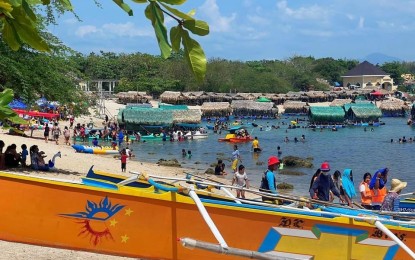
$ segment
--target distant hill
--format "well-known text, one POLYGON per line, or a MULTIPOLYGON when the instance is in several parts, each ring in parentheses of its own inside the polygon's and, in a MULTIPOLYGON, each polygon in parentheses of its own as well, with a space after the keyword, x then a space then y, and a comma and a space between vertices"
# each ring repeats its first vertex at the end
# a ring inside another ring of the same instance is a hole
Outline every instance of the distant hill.
POLYGON ((385 55, 387 54, 377 53, 373 53, 368 55, 362 59, 360 60, 362 61, 366 60, 375 65, 377 64, 381 65, 386 62, 391 62, 398 61, 398 62, 402 61, 402 60, 396 57, 385 55))

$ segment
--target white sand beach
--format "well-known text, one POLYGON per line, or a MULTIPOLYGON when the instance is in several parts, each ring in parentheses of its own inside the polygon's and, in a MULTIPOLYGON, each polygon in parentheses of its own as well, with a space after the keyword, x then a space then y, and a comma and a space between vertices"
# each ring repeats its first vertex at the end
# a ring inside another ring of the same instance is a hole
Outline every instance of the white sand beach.
MULTIPOLYGON (((58 171, 47 172, 35 171, 20 168, 16 169, 6 170, 8 172, 46 177, 60 178, 72 180, 78 180, 86 174, 91 165, 96 169, 118 174, 122 174, 120 167, 120 161, 109 155, 99 155, 76 153, 72 147, 64 144, 63 135, 58 146, 51 140, 46 144, 43 138, 43 130, 35 130, 32 137, 24 137, 11 135, 5 130, 0 130, 0 140, 4 140, 5 146, 4 151, 7 146, 13 144, 17 144, 17 151, 20 152, 22 144, 26 144, 28 148, 32 145, 38 145, 39 149, 45 152, 47 160, 51 159, 54 154, 60 151, 62 156, 61 158, 56 158, 55 165, 58 171)), ((0 259, 100 259, 130 259, 122 257, 112 256, 70 250, 60 249, 0 241, 0 259)), ((184 177, 185 168, 160 166, 156 164, 134 161, 127 162, 127 172, 123 175, 130 175, 128 171, 143 172, 167 176, 176 176, 184 177)), ((91 115, 75 119, 75 123, 88 123, 92 120, 97 127, 102 126, 103 119, 91 115)), ((106 108, 111 117, 118 115, 118 110, 124 106, 111 101, 106 101, 106 108)), ((69 122, 60 122, 60 128, 63 129, 65 125, 69 125, 69 122)), ((30 130, 25 133, 30 136, 30 130)), ((95 111, 91 110, 92 114, 95 111)), ((224 179, 219 180, 224 181, 224 179)))

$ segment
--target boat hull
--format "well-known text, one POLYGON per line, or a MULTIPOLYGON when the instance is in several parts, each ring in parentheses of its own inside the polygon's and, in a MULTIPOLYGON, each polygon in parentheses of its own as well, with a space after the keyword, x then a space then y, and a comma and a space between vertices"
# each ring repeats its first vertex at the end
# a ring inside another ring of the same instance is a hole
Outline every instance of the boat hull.
MULTIPOLYGON (((188 237, 213 243, 217 242, 192 201, 189 197, 174 193, 166 192, 156 193, 151 189, 124 187, 108 184, 102 188, 73 183, 0 173, 0 201, 2 208, 0 215, 3 224, 0 239, 10 241, 132 257, 151 259, 241 259, 236 257, 196 249, 190 250, 183 247, 177 242, 177 238, 188 237)), ((371 259, 408 259, 408 255, 394 242, 370 224, 345 217, 324 216, 324 213, 313 213, 299 214, 296 210, 271 208, 260 206, 246 206, 228 202, 203 199, 203 204, 229 246, 263 252, 272 252, 279 256, 276 251, 302 256, 314 256, 314 259, 367 259, 369 251, 371 259)), ((415 236, 413 226, 407 227, 386 225, 412 249, 415 245, 415 236)))
POLYGON ((242 143, 249 142, 253 140, 253 138, 231 138, 230 137, 229 142, 234 143, 242 143))

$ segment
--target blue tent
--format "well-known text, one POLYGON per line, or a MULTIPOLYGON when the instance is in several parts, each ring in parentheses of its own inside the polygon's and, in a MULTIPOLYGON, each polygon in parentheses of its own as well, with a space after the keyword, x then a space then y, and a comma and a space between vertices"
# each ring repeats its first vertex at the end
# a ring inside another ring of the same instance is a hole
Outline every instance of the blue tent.
POLYGON ((22 101, 17 99, 13 99, 12 102, 9 103, 9 107, 13 109, 26 109, 27 107, 27 105, 23 102, 22 101))

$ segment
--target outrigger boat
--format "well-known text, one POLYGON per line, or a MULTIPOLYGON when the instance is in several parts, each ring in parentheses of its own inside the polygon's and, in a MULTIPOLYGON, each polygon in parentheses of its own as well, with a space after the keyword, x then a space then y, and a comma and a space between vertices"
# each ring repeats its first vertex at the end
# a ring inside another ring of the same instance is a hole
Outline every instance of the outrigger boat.
POLYGON ((174 187, 157 183, 150 177, 141 176, 141 180, 148 182, 152 187, 137 188, 124 185, 135 180, 130 178, 118 184, 91 178, 85 178, 80 182, 27 176, 0 172, 0 198, 2 209, 0 215, 3 223, 0 234, 0 239, 10 241, 141 258, 164 259, 238 259, 242 256, 264 259, 413 259, 415 255, 410 248, 415 248, 415 223, 374 215, 362 216, 351 210, 340 213, 310 210, 283 206, 265 204, 261 202, 249 203, 202 198, 198 197, 192 187, 174 187), (191 251, 185 247, 196 248, 191 251), (207 251, 207 247, 216 252, 207 251))
POLYGON ((252 141, 253 139, 245 128, 241 126, 238 126, 228 129, 229 133, 223 138, 219 138, 218 141, 225 142, 231 142, 235 143, 246 142, 252 141))

